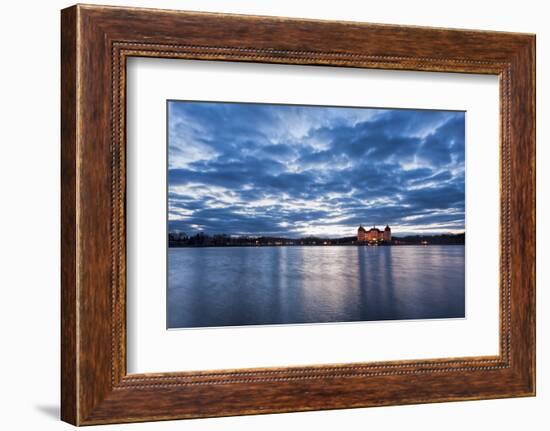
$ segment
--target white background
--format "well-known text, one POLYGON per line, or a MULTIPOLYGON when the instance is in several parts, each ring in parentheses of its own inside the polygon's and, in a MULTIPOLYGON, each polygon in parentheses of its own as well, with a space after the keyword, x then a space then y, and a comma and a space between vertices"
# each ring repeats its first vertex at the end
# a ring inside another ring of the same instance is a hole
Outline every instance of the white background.
POLYGON ((127 128, 128 208, 128 262, 128 373, 360 362, 470 356, 498 355, 499 309, 499 226, 494 222, 499 216, 499 82, 496 76, 339 68, 217 62, 140 58, 128 62, 127 128), (260 326, 166 330, 166 99, 179 99, 284 103, 439 109, 466 110, 466 318, 400 321, 260 326), (484 177, 483 183, 474 179, 484 177))
MULTIPOLYGON (((2 333, 0 400, 2 407, 0 427, 11 430, 28 429, 53 430, 71 428, 57 420, 59 405, 59 90, 59 9, 71 3, 63 1, 4 2, 1 17, 2 63, 0 67, 1 122, 0 133, 0 170, 2 205, 0 216, 0 314, 2 333)), ((544 288, 550 276, 547 263, 550 258, 550 233, 547 221, 550 217, 550 170, 541 168, 550 164, 550 151, 545 143, 549 140, 550 127, 544 119, 550 116, 549 75, 550 30, 545 2, 533 0, 515 1, 470 1, 452 2, 395 0, 391 2, 269 0, 252 2, 243 0, 149 1, 139 0, 111 2, 104 0, 104 4, 113 4, 227 12, 449 27, 532 32, 537 32, 538 202, 538 296, 538 396, 533 398, 467 402, 230 418, 99 427, 95 429, 194 430, 275 430, 287 428, 324 430, 353 429, 466 430, 488 427, 499 430, 546 429, 550 421, 549 324, 550 299, 544 288)))

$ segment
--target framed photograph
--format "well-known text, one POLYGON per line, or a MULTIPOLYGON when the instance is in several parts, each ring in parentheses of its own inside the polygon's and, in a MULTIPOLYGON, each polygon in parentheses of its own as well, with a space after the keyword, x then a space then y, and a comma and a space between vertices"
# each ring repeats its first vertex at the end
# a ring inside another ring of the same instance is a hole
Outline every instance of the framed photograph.
POLYGON ((62 386, 61 413, 63 421, 83 425, 528 396, 535 395, 535 35, 523 34, 81 5, 62 10, 62 155, 62 386))

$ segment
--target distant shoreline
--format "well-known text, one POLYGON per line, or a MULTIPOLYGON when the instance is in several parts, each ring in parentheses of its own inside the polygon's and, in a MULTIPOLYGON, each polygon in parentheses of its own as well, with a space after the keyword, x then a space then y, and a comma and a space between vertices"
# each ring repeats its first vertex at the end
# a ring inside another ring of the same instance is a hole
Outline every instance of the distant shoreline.
POLYGON ((240 247, 253 248, 262 248, 301 247, 401 247, 420 246, 424 247, 433 246, 464 246, 466 243, 435 243, 431 244, 413 243, 408 243, 406 244, 380 244, 376 245, 372 244, 291 244, 271 245, 261 244, 257 245, 253 244, 218 245, 187 245, 183 244, 179 245, 169 244, 168 248, 236 248, 240 247))
POLYGON ((402 237, 395 236, 388 240, 359 241, 356 236, 333 238, 311 237, 298 238, 272 237, 268 236, 254 237, 233 236, 225 234, 216 235, 198 234, 190 236, 180 233, 170 233, 168 236, 168 245, 170 248, 225 247, 285 247, 308 246, 320 247, 337 246, 355 246, 359 247, 366 246, 404 246, 419 245, 423 246, 434 245, 465 245, 465 233, 453 234, 429 235, 414 235, 402 237))

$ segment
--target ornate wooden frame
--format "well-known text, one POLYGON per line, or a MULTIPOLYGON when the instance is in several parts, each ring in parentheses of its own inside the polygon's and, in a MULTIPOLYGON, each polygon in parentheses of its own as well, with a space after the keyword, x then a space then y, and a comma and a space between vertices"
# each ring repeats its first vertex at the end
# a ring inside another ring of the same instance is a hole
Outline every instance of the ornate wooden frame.
POLYGON ((535 35, 247 16, 79 5, 62 10, 61 44, 62 48, 62 327, 61 419, 77 425, 374 406, 535 395, 535 35), (125 344, 125 67, 128 56, 136 56, 410 70, 492 74, 500 76, 501 158, 501 182, 500 355, 493 357, 444 358, 432 360, 343 364, 319 366, 127 375, 125 344))

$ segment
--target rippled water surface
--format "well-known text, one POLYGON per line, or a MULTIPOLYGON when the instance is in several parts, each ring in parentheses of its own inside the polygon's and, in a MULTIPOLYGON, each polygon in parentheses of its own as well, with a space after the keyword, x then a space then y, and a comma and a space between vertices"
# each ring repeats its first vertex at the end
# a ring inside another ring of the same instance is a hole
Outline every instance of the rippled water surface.
POLYGON ((281 324, 465 317, 465 267, 464 246, 391 246, 387 247, 335 246, 171 248, 168 253, 168 328, 246 325, 281 324))

